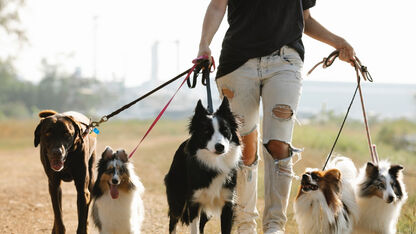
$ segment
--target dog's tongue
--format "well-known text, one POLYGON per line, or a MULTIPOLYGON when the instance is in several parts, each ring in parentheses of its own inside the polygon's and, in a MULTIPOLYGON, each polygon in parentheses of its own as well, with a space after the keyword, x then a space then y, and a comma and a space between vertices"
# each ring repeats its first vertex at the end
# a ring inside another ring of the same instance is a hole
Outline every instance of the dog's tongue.
POLYGON ((111 196, 113 199, 117 199, 119 195, 118 186, 116 185, 110 185, 110 192, 111 196))
POLYGON ((52 160, 50 163, 51 167, 54 171, 61 171, 63 169, 64 165, 63 161, 58 159, 54 159, 56 160, 52 160))

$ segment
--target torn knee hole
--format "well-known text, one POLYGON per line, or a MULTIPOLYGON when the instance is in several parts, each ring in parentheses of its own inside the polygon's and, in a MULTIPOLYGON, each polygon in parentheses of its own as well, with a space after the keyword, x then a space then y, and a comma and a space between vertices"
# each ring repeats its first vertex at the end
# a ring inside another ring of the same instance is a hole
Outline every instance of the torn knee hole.
POLYGON ((234 92, 227 88, 223 88, 222 90, 222 94, 230 100, 231 99, 234 97, 234 92))
POLYGON ((272 111, 273 112, 273 116, 280 119, 290 120, 293 115, 293 111, 289 105, 281 104, 279 104, 275 106, 272 111))

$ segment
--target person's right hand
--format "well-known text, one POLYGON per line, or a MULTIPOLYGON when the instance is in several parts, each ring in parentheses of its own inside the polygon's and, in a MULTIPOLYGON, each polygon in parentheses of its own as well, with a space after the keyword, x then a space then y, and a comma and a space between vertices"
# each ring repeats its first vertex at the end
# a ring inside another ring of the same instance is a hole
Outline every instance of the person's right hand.
POLYGON ((212 62, 211 51, 208 45, 200 45, 199 48, 198 55, 197 53, 197 58, 204 55, 209 57, 210 63, 211 64, 212 62))

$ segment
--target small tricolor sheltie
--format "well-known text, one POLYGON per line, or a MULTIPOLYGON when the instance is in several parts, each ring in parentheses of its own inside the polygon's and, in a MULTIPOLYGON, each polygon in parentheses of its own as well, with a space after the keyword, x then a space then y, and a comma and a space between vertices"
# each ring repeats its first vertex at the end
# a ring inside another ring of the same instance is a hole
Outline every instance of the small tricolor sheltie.
POLYGON ((381 161, 376 165, 370 162, 369 162, 360 169, 356 188, 357 200, 360 210, 359 218, 357 224, 357 233, 367 233, 365 232, 391 234, 396 233, 396 225, 400 214, 401 208, 407 199, 407 195, 403 181, 402 174, 403 166, 399 165, 392 165, 387 161, 381 161))
POLYGON ((144 193, 144 188, 139 178, 134 171, 133 165, 129 162, 127 154, 124 150, 117 150, 115 153, 111 148, 107 146, 98 164, 98 174, 97 179, 94 185, 92 194, 93 198, 93 206, 92 215, 95 224, 101 233, 130 233, 139 234, 144 216, 144 211, 143 202, 140 196, 144 193))
POLYGON ((236 184, 236 170, 242 154, 240 143, 240 138, 238 132, 238 123, 235 117, 231 112, 227 98, 224 98, 221 105, 217 111, 213 114, 208 113, 199 100, 195 112, 189 126, 190 138, 183 142, 175 153, 174 158, 169 171, 165 178, 166 191, 169 208, 168 214, 170 219, 169 226, 169 233, 176 233, 176 226, 179 221, 187 225, 191 225, 191 233, 203 233, 205 224, 213 214, 221 217, 221 233, 226 234, 230 233, 232 227, 234 208, 234 191, 236 184))
POLYGON ((299 233, 306 234, 313 234, 318 233, 331 234, 352 233, 354 224, 358 216, 358 211, 354 189, 354 182, 357 172, 355 167, 352 161, 345 157, 337 157, 330 161, 325 171, 321 171, 317 169, 306 169, 306 171, 302 176, 301 185, 297 196, 294 205, 295 218, 298 224, 299 233))

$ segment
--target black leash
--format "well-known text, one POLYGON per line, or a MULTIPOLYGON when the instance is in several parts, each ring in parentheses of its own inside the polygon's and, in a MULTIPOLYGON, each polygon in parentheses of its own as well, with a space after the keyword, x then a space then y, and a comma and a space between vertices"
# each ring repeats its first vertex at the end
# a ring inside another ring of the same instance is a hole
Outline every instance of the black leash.
POLYGON ((214 70, 215 68, 215 63, 212 57, 212 63, 211 65, 208 59, 204 57, 203 59, 200 59, 200 61, 195 69, 194 75, 192 79, 192 84, 190 79, 187 80, 187 84, 189 88, 195 88, 197 83, 197 78, 200 73, 201 69, 202 71, 202 77, 201 82, 203 86, 206 86, 207 98, 207 111, 211 114, 214 112, 213 107, 212 97, 210 84, 210 80, 211 66, 214 66, 214 70))
POLYGON ((93 127, 97 127, 102 123, 107 121, 114 116, 125 110, 129 108, 138 102, 142 100, 161 89, 171 83, 182 77, 190 72, 191 68, 190 68, 180 74, 169 80, 152 90, 138 98, 127 104, 107 115, 105 115, 98 121, 93 121, 89 126, 89 128, 93 127))
POLYGON ((96 128, 102 123, 107 122, 111 118, 134 105, 138 102, 142 100, 156 92, 187 74, 191 72, 194 72, 193 80, 193 84, 190 83, 190 79, 187 79, 187 83, 189 88, 194 88, 196 85, 197 77, 202 69, 202 84, 207 87, 208 107, 208 111, 213 112, 211 92, 210 87, 209 76, 210 70, 213 65, 215 70, 215 64, 212 58, 212 64, 210 64, 208 59, 204 56, 193 60, 194 66, 190 68, 171 79, 162 84, 138 98, 107 115, 102 116, 99 121, 92 121, 87 128, 85 132, 90 132, 92 128, 96 128))
POLYGON ((345 123, 348 116, 353 103, 358 90, 358 84, 357 86, 352 97, 346 113, 344 117, 343 121, 337 135, 335 140, 329 153, 326 160, 322 170, 324 171, 331 156, 339 138, 342 131, 345 123))

